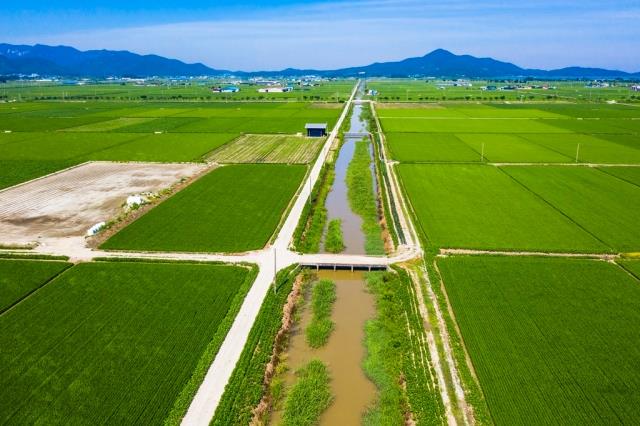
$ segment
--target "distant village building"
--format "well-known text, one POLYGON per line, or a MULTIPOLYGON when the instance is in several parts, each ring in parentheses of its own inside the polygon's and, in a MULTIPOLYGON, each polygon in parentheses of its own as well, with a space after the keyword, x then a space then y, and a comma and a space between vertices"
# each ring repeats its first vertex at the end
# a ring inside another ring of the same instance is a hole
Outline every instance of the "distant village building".
POLYGON ((259 93, 282 93, 289 92, 293 91, 293 87, 288 86, 286 87, 269 87, 257 89, 259 93))
POLYGON ((213 93, 235 93, 240 92, 240 88, 236 86, 226 86, 224 87, 219 86, 215 87, 212 87, 211 89, 213 93))
POLYGON ((307 132, 307 137, 323 137, 327 135, 327 123, 307 123, 305 127, 305 128, 307 132))
POLYGON ((640 92, 640 85, 633 85, 629 88, 633 91, 640 92))

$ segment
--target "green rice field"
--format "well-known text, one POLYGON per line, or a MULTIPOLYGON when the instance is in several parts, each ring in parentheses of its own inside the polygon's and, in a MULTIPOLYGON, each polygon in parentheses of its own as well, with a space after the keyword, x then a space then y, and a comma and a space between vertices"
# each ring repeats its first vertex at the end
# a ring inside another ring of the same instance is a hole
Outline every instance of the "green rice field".
POLYGON ((215 169, 186 188, 171 197, 113 236, 101 246, 106 249, 156 251, 208 252, 239 252, 263 248, 275 231, 289 203, 299 186, 307 168, 301 165, 271 165, 246 164, 226 166, 215 169))
POLYGON ((430 245, 439 248, 459 248, 501 250, 592 252, 602 252, 612 250, 607 245, 549 204, 546 200, 528 190, 500 169, 492 166, 472 165, 400 164, 398 170, 422 230, 430 245))
POLYGON ((601 241, 618 252, 640 251, 640 228, 638 221, 640 209, 640 187, 592 168, 574 167, 503 167, 503 171, 511 176, 528 190, 531 191, 601 241))
POLYGON ((21 260, 15 259, 0 259, 0 314, 59 274, 71 265, 65 262, 21 260))
POLYGON ((249 268, 204 264, 116 263, 85 263, 73 267, 0 316, 0 384, 3 390, 3 402, 0 406, 0 424, 121 424, 126 423, 161 424, 182 398, 193 396, 184 393, 187 385, 199 369, 207 369, 229 328, 254 276, 249 268))
POLYGON ((242 101, 300 101, 345 102, 353 89, 354 81, 349 80, 331 81, 317 81, 308 86, 299 85, 284 81, 278 82, 283 86, 291 85, 293 91, 281 93, 260 93, 259 89, 265 86, 254 83, 239 84, 240 92, 234 93, 215 93, 210 88, 220 86, 224 87, 233 84, 229 81, 214 79, 203 79, 184 81, 176 81, 159 79, 141 84, 133 82, 95 82, 81 85, 65 84, 58 82, 35 82, 23 81, 0 84, 0 99, 13 100, 59 100, 92 101, 96 100, 119 101, 173 101, 226 102, 231 100, 242 101))
POLYGON ((532 81, 524 83, 513 84, 475 80, 469 82, 472 86, 453 86, 453 80, 398 79, 372 79, 367 81, 367 88, 377 90, 379 93, 371 98, 383 103, 396 102, 470 101, 506 101, 585 102, 589 101, 602 102, 609 100, 629 102, 636 102, 640 100, 640 96, 631 91, 628 83, 624 82, 615 83, 611 86, 605 88, 585 87, 585 82, 575 81, 532 81), (510 85, 522 87, 518 90, 483 90, 482 87, 493 86, 497 88, 510 85), (525 85, 532 88, 525 89, 525 85))
MULTIPOLYGON (((594 424, 634 424, 640 416, 640 293, 640 282, 614 264, 595 260, 475 256, 439 258, 438 263, 455 317, 490 411, 492 420, 496 425, 553 424, 577 425, 594 424)), ((637 262, 631 267, 637 270, 637 262)))
MULTIPOLYGON (((0 177, 0 189, 57 171, 90 160, 173 162, 203 161, 211 152, 247 133, 271 135, 280 134, 289 136, 303 132, 307 122, 327 122, 331 128, 339 117, 341 104, 328 104, 305 102, 245 102, 241 103, 173 102, 136 102, 89 101, 85 102, 29 102, 0 104, 0 165, 3 171, 0 177)), ((300 150, 275 151, 276 161, 282 161, 284 157, 291 156, 293 162, 306 162, 307 158, 300 155, 300 150)))
POLYGON ((620 179, 633 184, 640 187, 640 168, 630 167, 607 167, 598 169, 606 173, 619 178, 620 179))
POLYGON ((640 280, 640 260, 636 259, 637 260, 629 260, 619 261, 619 262, 623 267, 629 271, 636 277, 640 280))
POLYGON ((579 104, 485 104, 409 104, 401 106, 381 106, 378 112, 386 134, 392 158, 401 162, 449 162, 540 163, 575 163, 640 164, 640 108, 634 106, 579 104))

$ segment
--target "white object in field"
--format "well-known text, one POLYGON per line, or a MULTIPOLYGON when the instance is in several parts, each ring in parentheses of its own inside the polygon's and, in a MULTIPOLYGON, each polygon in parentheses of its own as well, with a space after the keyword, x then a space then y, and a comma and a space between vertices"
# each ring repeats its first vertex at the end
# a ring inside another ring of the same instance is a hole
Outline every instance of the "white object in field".
POLYGON ((615 100, 609 100, 608 99, 607 104, 615 104, 618 102, 615 100))
POLYGON ((87 236, 92 236, 99 232, 99 231, 107 224, 103 221, 92 226, 87 232, 87 236))
POLYGON ((4 133, 12 133, 12 130, 5 130, 4 133))
POLYGON ((127 206, 131 208, 135 205, 142 205, 146 200, 146 199, 139 195, 131 195, 133 196, 128 196, 126 202, 127 206))
POLYGON ((161 134, 164 132, 160 131, 155 131, 154 134, 161 134))

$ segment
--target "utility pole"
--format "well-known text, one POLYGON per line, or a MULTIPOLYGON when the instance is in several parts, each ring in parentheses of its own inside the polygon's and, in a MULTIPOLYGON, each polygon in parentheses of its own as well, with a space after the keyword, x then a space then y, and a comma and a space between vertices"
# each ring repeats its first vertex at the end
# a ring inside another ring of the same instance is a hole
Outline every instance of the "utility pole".
POLYGON ((483 141, 481 149, 481 161, 483 164, 484 160, 484 147, 485 145, 483 141))
POLYGON ((575 162, 578 163, 578 159, 579 155, 580 144, 579 143, 577 144, 576 157, 575 162))

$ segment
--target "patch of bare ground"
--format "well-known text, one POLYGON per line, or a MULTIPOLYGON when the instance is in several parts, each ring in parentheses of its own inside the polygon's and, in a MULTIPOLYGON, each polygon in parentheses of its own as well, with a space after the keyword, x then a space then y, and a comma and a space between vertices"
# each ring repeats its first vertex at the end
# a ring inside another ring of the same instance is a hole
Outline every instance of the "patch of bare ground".
POLYGON ((485 255, 508 256, 558 257, 571 258, 583 258, 600 259, 610 261, 620 258, 620 254, 604 253, 569 253, 522 251, 498 251, 486 250, 464 249, 451 249, 441 248, 439 252, 438 256, 442 257, 460 255, 485 255))
POLYGON ((145 204, 140 205, 137 209, 128 209, 121 205, 121 213, 107 221, 104 229, 93 236, 87 238, 87 247, 96 248, 125 227, 138 219, 158 205, 168 199, 173 195, 182 190, 217 167, 219 166, 214 163, 208 163, 197 172, 188 177, 181 178, 180 180, 168 187, 164 188, 150 196, 145 204))
POLYGON ((137 163, 89 162, 54 174, 19 185, 0 192, 0 242, 4 244, 26 244, 84 236, 90 227, 111 217, 119 211, 123 202, 128 196, 155 191, 168 186, 186 176, 191 176, 203 167, 203 164, 185 163, 137 163))

